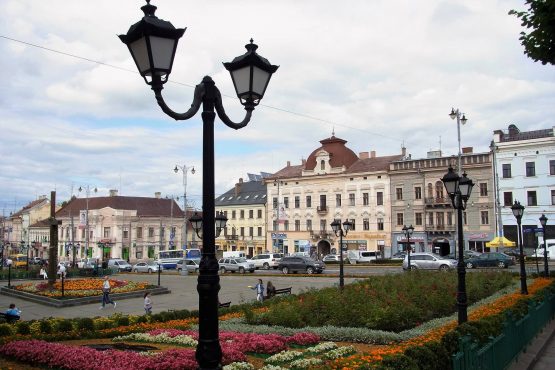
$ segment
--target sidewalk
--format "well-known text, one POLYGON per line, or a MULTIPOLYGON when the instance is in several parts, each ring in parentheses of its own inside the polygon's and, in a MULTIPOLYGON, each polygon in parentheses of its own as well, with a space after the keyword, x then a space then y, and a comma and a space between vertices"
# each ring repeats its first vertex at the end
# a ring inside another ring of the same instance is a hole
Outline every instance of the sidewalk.
POLYGON ((508 370, 550 370, 555 368, 555 320, 552 320, 534 340, 529 345, 525 353, 521 353, 518 357, 508 368, 508 370))

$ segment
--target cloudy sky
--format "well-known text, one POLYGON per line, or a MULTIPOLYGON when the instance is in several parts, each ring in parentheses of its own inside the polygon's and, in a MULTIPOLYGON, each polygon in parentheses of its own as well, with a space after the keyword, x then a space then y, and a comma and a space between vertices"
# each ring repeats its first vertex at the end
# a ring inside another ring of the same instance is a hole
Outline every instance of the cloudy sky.
MULTIPOLYGON (((462 146, 473 146, 475 151, 486 151, 494 131, 515 123, 522 131, 549 128, 555 125, 555 66, 543 66, 526 58, 519 42, 520 22, 507 14, 510 9, 523 9, 524 0, 358 0, 255 0, 203 1, 153 0, 157 16, 187 30, 179 44, 170 83, 165 85, 164 94, 172 110, 182 112, 191 105, 193 86, 210 74, 224 95, 224 105, 231 119, 242 120, 244 112, 235 95, 229 74, 221 64, 245 52, 244 46, 252 36, 260 54, 281 67, 271 80, 265 97, 246 128, 236 131, 216 121, 216 194, 224 192, 247 173, 274 172, 285 166, 287 161, 297 165, 333 131, 356 153, 373 150, 379 155, 399 154, 404 144, 414 158, 426 157, 427 151, 441 149, 445 155, 457 154, 457 124, 448 117, 451 107, 460 108, 469 121, 461 130, 462 146)), ((118 189, 120 195, 151 196, 157 191, 168 197, 183 194, 183 176, 172 171, 176 164, 196 167, 197 173, 188 175, 187 196, 199 208, 202 185, 202 124, 199 114, 191 120, 176 122, 159 110, 151 91, 138 74, 126 46, 117 37, 141 18, 143 1, 73 0, 0 0, 3 15, 0 24, 0 68, 3 77, 0 86, 0 205, 5 215, 43 194, 56 190, 58 201, 67 200, 80 187, 98 188, 98 195, 107 195, 110 189, 118 189)))

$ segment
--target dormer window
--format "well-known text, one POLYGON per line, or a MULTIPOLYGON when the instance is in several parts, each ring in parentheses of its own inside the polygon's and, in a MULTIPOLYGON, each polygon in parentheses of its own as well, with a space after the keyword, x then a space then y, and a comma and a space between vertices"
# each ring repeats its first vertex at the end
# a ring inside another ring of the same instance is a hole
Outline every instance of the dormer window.
POLYGON ((326 161, 322 160, 320 162, 320 167, 322 171, 325 170, 325 162, 326 161))

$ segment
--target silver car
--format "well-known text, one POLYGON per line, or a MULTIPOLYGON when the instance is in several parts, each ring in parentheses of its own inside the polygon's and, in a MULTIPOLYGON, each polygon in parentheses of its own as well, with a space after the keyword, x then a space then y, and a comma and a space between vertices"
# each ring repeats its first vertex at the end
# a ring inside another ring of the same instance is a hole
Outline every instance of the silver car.
POLYGON ((225 273, 227 271, 243 273, 247 271, 254 273, 255 269, 255 266, 253 262, 249 262, 245 257, 241 257, 239 258, 223 258, 219 260, 219 268, 221 273, 225 273))
POLYGON ((198 273, 200 268, 200 259, 185 259, 183 260, 179 260, 176 267, 178 272, 181 272, 185 267, 188 272, 191 272, 198 273))
MULTIPOLYGON (((411 253, 410 256, 411 261, 410 265, 410 269, 423 269, 446 270, 456 268, 458 261, 453 259, 445 258, 436 254, 430 253, 411 253)), ((404 271, 408 269, 408 254, 403 261, 402 266, 404 271)))
MULTIPOLYGON (((156 263, 151 261, 148 261, 144 262, 139 262, 134 265, 132 269, 133 272, 142 273, 149 273, 158 272, 158 267, 160 266, 156 263)), ((163 271, 163 267, 164 266, 160 265, 161 270, 159 271, 161 272, 163 271)))

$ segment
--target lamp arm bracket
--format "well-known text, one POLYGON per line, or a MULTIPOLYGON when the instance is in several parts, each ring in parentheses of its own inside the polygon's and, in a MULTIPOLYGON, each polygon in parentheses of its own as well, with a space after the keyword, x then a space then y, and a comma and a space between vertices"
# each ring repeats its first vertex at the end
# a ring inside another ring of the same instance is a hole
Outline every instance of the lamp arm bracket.
POLYGON ((200 108, 204 94, 204 88, 203 83, 195 86, 193 101, 190 108, 187 112, 181 113, 177 113, 170 109, 163 99, 162 92, 162 85, 157 86, 153 86, 152 89, 155 93, 155 97, 159 106, 161 107, 162 111, 172 118, 176 120, 186 120, 191 118, 197 113, 200 108))
POLYGON ((236 123, 231 120, 227 115, 223 106, 222 99, 220 91, 216 87, 215 92, 216 96, 215 97, 215 108, 219 118, 221 119, 223 123, 227 125, 227 126, 236 130, 240 129, 244 127, 248 124, 250 120, 252 115, 252 111, 254 110, 254 105, 245 105, 246 114, 244 118, 240 123, 236 123))

